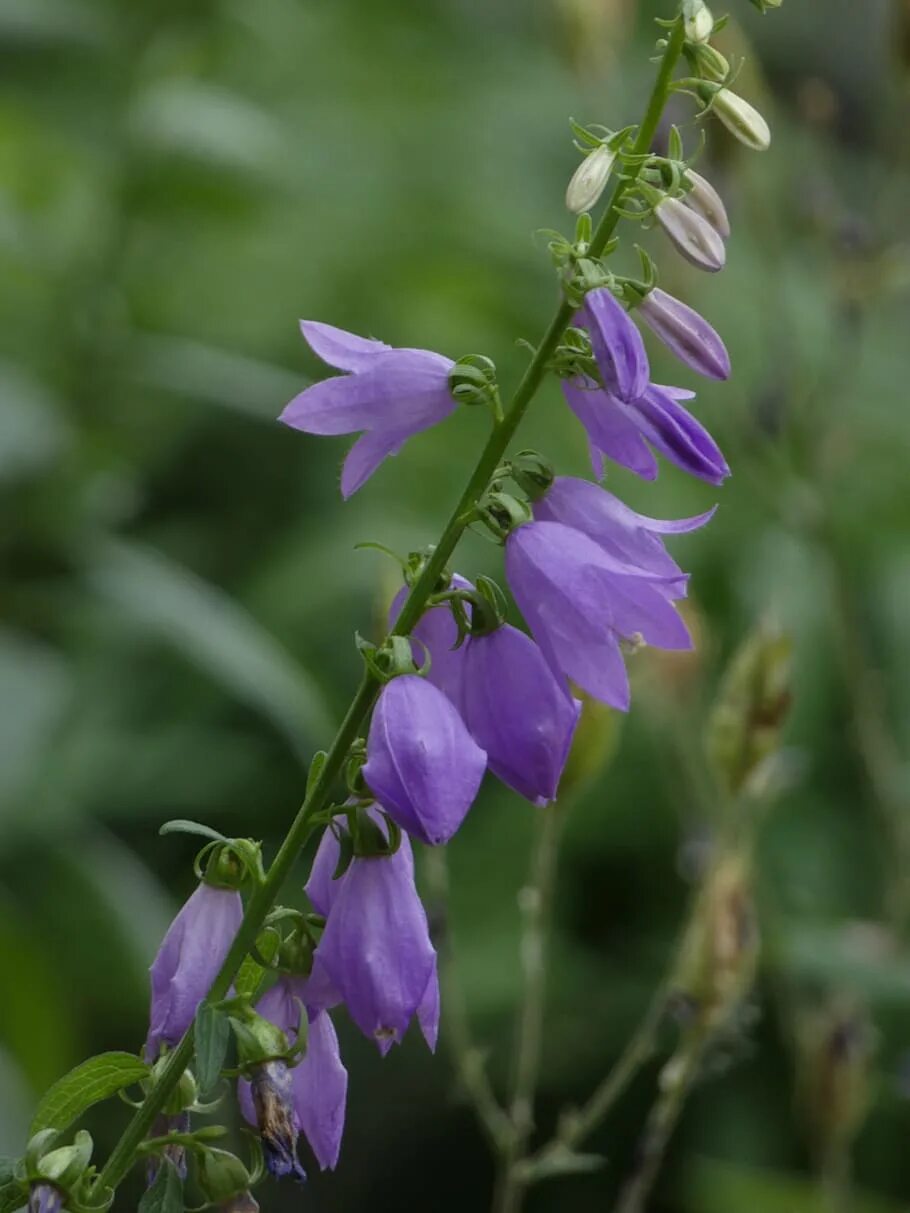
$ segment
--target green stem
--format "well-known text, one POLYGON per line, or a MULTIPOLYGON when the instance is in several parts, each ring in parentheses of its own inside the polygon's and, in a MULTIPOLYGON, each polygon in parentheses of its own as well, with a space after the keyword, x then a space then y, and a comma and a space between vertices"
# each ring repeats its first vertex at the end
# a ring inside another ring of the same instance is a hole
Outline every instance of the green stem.
MULTIPOLYGON (((574 311, 565 299, 560 303, 501 420, 497 420, 465 489, 427 563, 404 604, 392 633, 406 636, 417 623, 451 556, 537 391, 574 311)), ((324 766, 293 822, 262 884, 251 895, 240 927, 222 967, 205 1000, 214 1003, 225 997, 244 959, 247 955, 312 829, 313 819, 328 803, 332 786, 342 769, 351 743, 356 739, 379 689, 375 679, 367 670, 329 750, 324 766)), ((97 1179, 98 1188, 115 1189, 132 1167, 137 1148, 177 1084, 193 1053, 192 1026, 175 1048, 156 1085, 127 1126, 97 1179)), ((633 151, 641 155, 649 150, 668 96, 670 79, 683 46, 683 24, 679 19, 671 32, 633 151)), ((591 242, 589 256, 595 259, 603 252, 620 219, 617 206, 640 171, 635 167, 615 187, 591 242)))

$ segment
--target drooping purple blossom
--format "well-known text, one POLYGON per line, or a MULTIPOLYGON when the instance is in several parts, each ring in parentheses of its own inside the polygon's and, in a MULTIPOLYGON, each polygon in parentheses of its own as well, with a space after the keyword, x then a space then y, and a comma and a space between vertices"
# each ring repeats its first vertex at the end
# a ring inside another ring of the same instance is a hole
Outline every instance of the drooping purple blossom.
POLYGON ((385 1053, 400 1040, 416 1014, 430 1046, 434 1046, 438 1019, 438 996, 435 989, 436 955, 430 940, 426 915, 414 884, 413 859, 407 837, 403 835, 398 850, 390 856, 356 857, 331 890, 322 890, 329 902, 325 929, 314 956, 338 989, 355 1024, 385 1053))
POLYGON ((701 375, 718 380, 726 380, 731 375, 730 359, 723 341, 711 325, 692 308, 656 286, 644 297, 637 310, 641 318, 678 359, 701 375))
MULTIPOLYGON (((181 1179, 185 1179, 187 1175, 186 1147, 178 1142, 167 1146, 159 1153, 153 1153, 148 1156, 146 1163, 146 1183, 149 1188, 155 1181, 163 1159, 168 1160, 174 1167, 181 1179)), ((173 1132, 188 1133, 191 1128, 190 1112, 184 1111, 176 1114, 159 1113, 152 1125, 149 1133, 149 1137, 163 1137, 173 1132)))
POLYGON ((588 481, 572 477, 556 477, 549 491, 533 505, 536 520, 561 523, 589 536, 610 556, 651 576, 669 579, 668 584, 681 595, 685 592, 686 577, 664 545, 660 535, 686 533, 705 525, 713 516, 715 508, 697 516, 676 520, 654 519, 636 512, 607 490, 588 481))
POLYGON ((419 675, 401 675, 384 685, 374 710, 367 741, 367 761, 361 772, 380 805, 400 827, 431 846, 447 842, 460 826, 477 793, 486 767, 486 754, 471 737, 453 704, 443 692, 419 675))
POLYGON ((220 970, 243 916, 242 899, 236 890, 212 885, 203 880, 181 909, 168 930, 150 970, 151 986, 150 1026, 145 1049, 147 1059, 154 1062, 162 1045, 175 1046, 192 1022, 200 1003, 220 970))
MULTIPOLYGON (((469 635, 457 649, 458 629, 448 605, 428 609, 411 632, 431 656, 427 678, 440 688, 457 708, 470 734, 487 755, 488 768, 505 784, 540 807, 554 800, 577 722, 579 706, 570 696, 565 680, 556 677, 535 643, 526 635, 507 624, 486 635, 469 635)), ((407 591, 402 587, 390 608, 390 622, 394 624, 407 591)), ((474 589, 469 581, 455 573, 450 584, 453 589, 474 589)))
POLYGON ((695 394, 680 389, 653 384, 634 402, 623 401, 601 388, 589 378, 562 381, 566 402, 582 423, 588 435, 593 469, 598 477, 603 476, 605 456, 647 480, 656 479, 658 469, 651 447, 685 471, 712 484, 719 484, 729 473, 729 467, 711 435, 679 402, 695 394))
POLYGON ((54 1184, 47 1182, 38 1182, 32 1184, 29 1190, 28 1203, 28 1213, 60 1213, 67 1198, 64 1192, 54 1184))
POLYGON ((581 706, 569 693, 564 680, 555 675, 535 641, 511 625, 505 624, 488 634, 469 637, 464 647, 461 710, 469 731, 486 752, 490 769, 501 781, 540 807, 554 800, 571 745, 581 706))
POLYGON ((629 686, 619 639, 641 640, 664 649, 690 649, 690 635, 671 601, 681 593, 678 577, 656 577, 612 556, 589 536, 561 523, 537 520, 517 528, 506 541, 506 570, 511 590, 537 642, 554 669, 572 679, 594 697, 625 711, 629 705, 629 686))
MULTIPOLYGON (((337 1035, 329 1015, 311 1004, 314 997, 318 1005, 320 997, 308 978, 284 975, 259 1001, 256 1011, 283 1031, 292 1045, 296 1040, 301 1014, 306 1015, 308 1024, 306 1053, 289 1071, 289 1102, 297 1124, 309 1143, 321 1169, 334 1169, 338 1160, 343 1132, 348 1078, 346 1069, 341 1061, 337 1035)), ((242 1113, 250 1124, 258 1124, 256 1103, 250 1082, 242 1079, 238 1084, 238 1097, 242 1113)))
POLYGON ((363 338, 321 322, 301 321, 303 335, 314 352, 330 366, 349 373, 327 379, 305 389, 288 404, 279 418, 287 425, 311 434, 334 435, 362 432, 345 459, 341 481, 342 494, 346 499, 361 487, 386 457, 396 453, 408 438, 446 418, 457 407, 448 383, 453 361, 432 351, 392 348, 379 341, 363 338))
POLYGON ((605 388, 620 399, 629 401, 639 399, 649 383, 649 364, 641 335, 628 313, 607 288, 595 288, 587 293, 577 318, 589 334, 593 353, 605 388))

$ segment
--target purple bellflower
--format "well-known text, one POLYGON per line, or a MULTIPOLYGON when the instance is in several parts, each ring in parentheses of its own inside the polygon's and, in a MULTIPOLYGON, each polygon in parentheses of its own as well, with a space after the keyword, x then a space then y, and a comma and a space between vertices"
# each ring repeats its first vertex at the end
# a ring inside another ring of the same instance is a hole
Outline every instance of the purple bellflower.
POLYGON ((392 348, 379 341, 366 339, 319 322, 301 321, 301 330, 310 347, 325 363, 348 374, 323 380, 304 390, 287 405, 280 418, 285 424, 313 435, 338 435, 363 431, 346 457, 341 476, 342 495, 347 499, 363 485, 385 458, 396 453, 408 438, 446 418, 457 407, 448 383, 453 361, 432 351, 392 348))
POLYGON ((718 484, 729 474, 729 467, 711 435, 681 404, 681 400, 692 398, 694 394, 680 389, 651 384, 635 402, 626 402, 599 387, 594 381, 583 377, 564 381, 562 385, 567 402, 587 432, 594 472, 600 478, 604 472, 604 457, 608 458, 648 480, 656 479, 658 467, 652 448, 688 473, 709 483, 718 484))
POLYGON ((644 298, 637 309, 641 318, 680 361, 703 376, 717 380, 727 380, 731 371, 730 360, 725 345, 713 327, 692 308, 655 286, 644 298))
POLYGON ((403 829, 424 842, 434 846, 448 841, 460 826, 476 796, 485 770, 487 757, 468 732, 451 700, 437 687, 418 675, 404 675, 393 678, 382 689, 372 718, 367 743, 368 759, 362 770, 363 777, 383 809, 403 829))
MULTIPOLYGON (((301 1013, 306 1014, 308 1022, 306 1053, 289 1072, 288 1099, 294 1119, 310 1145, 321 1169, 334 1169, 338 1161, 344 1125, 348 1075, 340 1057, 338 1039, 329 1014, 310 1005, 311 989, 308 978, 285 975, 257 1003, 257 1012, 284 1032, 293 1045, 296 1038, 301 1013)), ((257 1103, 252 1084, 242 1079, 238 1084, 238 1097, 242 1113, 249 1123, 257 1125, 257 1103)))
POLYGON ((162 1045, 175 1046, 192 1022, 200 1003, 220 970, 243 916, 242 899, 236 890, 210 884, 203 880, 181 909, 168 930, 150 970, 151 984, 150 1027, 145 1049, 147 1061, 155 1061, 162 1045))
POLYGON ((641 335, 629 314, 607 288, 595 288, 587 293, 576 319, 588 332, 593 353, 606 390, 624 402, 637 400, 647 388, 650 376, 648 360, 641 335))
POLYGON ((55 1185, 47 1182, 33 1183, 30 1189, 28 1199, 28 1213, 60 1213, 67 1198, 63 1191, 55 1185))
POLYGON ((624 711, 629 707, 629 686, 619 639, 640 640, 665 649, 691 649, 691 640, 683 621, 671 603, 683 593, 678 576, 657 577, 609 554, 602 546, 582 532, 558 522, 536 521, 519 526, 507 539, 505 558, 507 577, 517 603, 551 666, 577 683, 593 697, 624 711))
POLYGON ((439 1005, 435 951, 430 941, 426 915, 414 883, 413 858, 407 837, 403 835, 398 850, 390 856, 355 857, 346 872, 336 881, 324 879, 337 863, 337 840, 326 829, 317 856, 318 873, 306 887, 315 907, 327 911, 326 926, 314 957, 338 989, 355 1024, 385 1053, 402 1038, 415 1014, 430 1048, 435 1047, 438 1025, 439 1005))
POLYGON ((675 595, 684 596, 687 578, 665 548, 661 535, 691 532, 706 524, 713 516, 716 507, 700 515, 677 520, 654 519, 636 512, 607 490, 586 480, 570 477, 557 477, 548 491, 534 506, 534 519, 560 523, 588 535, 610 556, 656 578, 668 578, 675 595))
MULTIPOLYGON (((458 628, 447 605, 427 610, 411 632, 432 657, 426 677, 441 689, 457 708, 470 734, 487 755, 488 768, 506 785, 540 807, 553 801, 571 744, 581 705, 570 696, 565 680, 556 676, 532 639, 507 623, 489 634, 468 636, 457 649, 458 628)), ((391 605, 390 620, 394 624, 407 591, 403 587, 391 605)), ((456 573, 451 581, 451 588, 472 589, 471 583, 456 573)))

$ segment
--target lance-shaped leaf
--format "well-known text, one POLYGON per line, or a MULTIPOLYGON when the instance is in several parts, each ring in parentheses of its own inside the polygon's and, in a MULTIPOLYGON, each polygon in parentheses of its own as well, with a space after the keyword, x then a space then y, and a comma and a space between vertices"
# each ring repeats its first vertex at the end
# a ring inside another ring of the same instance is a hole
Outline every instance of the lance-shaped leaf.
POLYGON ((92 1057, 70 1071, 49 1088, 39 1104, 29 1132, 30 1137, 47 1128, 64 1130, 90 1107, 149 1076, 149 1067, 135 1055, 124 1052, 109 1052, 92 1057))

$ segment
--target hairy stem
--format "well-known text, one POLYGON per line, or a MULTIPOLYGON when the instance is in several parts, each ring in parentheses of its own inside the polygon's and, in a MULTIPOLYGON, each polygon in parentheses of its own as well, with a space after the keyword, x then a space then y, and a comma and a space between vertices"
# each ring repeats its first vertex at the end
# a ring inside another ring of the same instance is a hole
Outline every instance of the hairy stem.
MULTIPOLYGON (((501 418, 497 420, 467 484, 421 574, 408 595, 392 633, 406 636, 418 621, 446 565, 536 393, 573 314, 573 307, 563 298, 501 418)), ((358 735, 378 692, 378 683, 367 670, 330 748, 323 768, 297 814, 263 881, 251 895, 240 927, 222 967, 205 1000, 214 1003, 224 998, 311 832, 314 817, 328 804, 334 781, 341 773, 349 748, 358 735)), ((96 1180, 99 1189, 115 1189, 132 1167, 138 1146, 180 1079, 193 1053, 193 1031, 191 1027, 173 1052, 156 1085, 127 1126, 96 1180)), ((642 155, 649 150, 669 94, 669 85, 683 46, 683 23, 678 19, 666 44, 655 83, 632 151, 642 155)), ((617 207, 640 170, 632 167, 624 178, 618 179, 604 213, 590 242, 589 257, 596 258, 603 252, 621 217, 617 207)))

